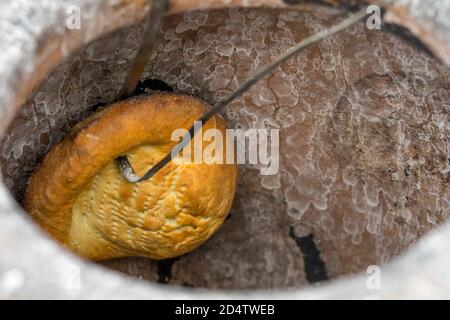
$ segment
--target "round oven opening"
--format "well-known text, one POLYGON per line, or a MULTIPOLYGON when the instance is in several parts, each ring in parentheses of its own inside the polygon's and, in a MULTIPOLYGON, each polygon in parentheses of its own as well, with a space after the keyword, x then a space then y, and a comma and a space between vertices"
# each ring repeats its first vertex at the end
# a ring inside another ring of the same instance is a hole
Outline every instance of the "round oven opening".
MULTIPOLYGON (((200 248, 178 258, 160 261, 140 258, 127 258, 99 263, 148 281, 193 287, 228 289, 272 289, 304 286, 364 271, 371 265, 382 265, 403 252, 420 237, 443 222, 450 212, 449 151, 450 70, 411 43, 384 30, 369 30, 362 22, 314 46, 294 57, 256 85, 222 112, 233 129, 279 129, 279 167, 275 174, 262 176, 259 164, 240 164, 238 189, 231 214, 219 231, 200 248)), ((318 6, 307 9, 227 9, 200 11, 173 15, 166 18, 158 41, 140 85, 140 90, 171 90, 196 96, 212 104, 227 96, 259 67, 268 63, 289 47, 314 32, 339 21, 343 12, 327 7, 318 6)), ((104 36, 81 49, 56 68, 18 111, 2 141, 1 164, 4 182, 16 200, 21 203, 29 176, 42 158, 73 126, 101 107, 114 101, 139 44, 142 26, 135 25, 104 36)))

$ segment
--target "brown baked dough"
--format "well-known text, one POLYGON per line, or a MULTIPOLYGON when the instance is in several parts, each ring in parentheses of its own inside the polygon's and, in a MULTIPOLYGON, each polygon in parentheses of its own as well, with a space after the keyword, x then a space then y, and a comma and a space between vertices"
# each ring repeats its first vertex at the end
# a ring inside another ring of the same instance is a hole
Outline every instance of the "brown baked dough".
MULTIPOLYGON (((179 128, 189 128, 195 119, 209 107, 203 102, 187 95, 164 93, 159 93, 149 96, 134 98, 117 103, 98 112, 73 128, 67 136, 47 154, 42 163, 33 174, 29 182, 24 202, 25 208, 42 227, 69 249, 86 258, 97 260, 129 256, 139 256, 161 259, 177 256, 193 250, 211 236, 223 222, 230 209, 236 188, 237 164, 198 164, 173 161, 151 179, 137 184, 128 183, 121 175, 113 160, 120 155, 127 155, 137 174, 141 175, 167 153, 177 142, 171 140, 172 131, 179 128)), ((225 135, 226 123, 218 114, 204 125, 204 131, 210 128, 217 128, 225 135)))

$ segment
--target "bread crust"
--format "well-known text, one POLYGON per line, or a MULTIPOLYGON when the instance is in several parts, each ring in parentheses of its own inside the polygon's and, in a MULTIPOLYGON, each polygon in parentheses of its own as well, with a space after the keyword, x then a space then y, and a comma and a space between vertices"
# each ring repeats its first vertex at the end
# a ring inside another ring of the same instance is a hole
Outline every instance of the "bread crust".
MULTIPOLYGON (((25 196, 24 207, 41 226, 66 247, 85 258, 99 260, 129 256, 139 256, 161 259, 177 256, 192 250, 211 236, 223 222, 231 207, 236 188, 237 164, 193 164, 173 161, 149 180, 135 184, 128 183, 121 175, 113 160, 121 155, 127 155, 137 174, 141 175, 166 154, 177 142, 170 139, 173 131, 180 128, 188 129, 192 124, 209 106, 192 96, 170 93, 159 93, 149 96, 141 96, 113 104, 78 124, 45 157, 30 179, 25 196)), ((216 127, 225 137, 226 123, 219 114, 203 125, 204 130, 216 127)))

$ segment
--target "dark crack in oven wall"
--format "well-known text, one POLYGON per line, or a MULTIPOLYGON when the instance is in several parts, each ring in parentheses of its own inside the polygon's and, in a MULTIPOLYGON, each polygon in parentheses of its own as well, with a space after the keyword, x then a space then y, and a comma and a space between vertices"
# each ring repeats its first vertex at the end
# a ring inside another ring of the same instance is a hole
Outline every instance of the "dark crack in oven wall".
POLYGON ((314 283, 329 280, 327 273, 325 264, 320 256, 320 252, 317 247, 315 243, 313 233, 306 236, 300 237, 296 235, 292 226, 289 229, 289 235, 295 242, 303 256, 304 262, 304 267, 306 278, 309 283, 314 283))
POLYGON ((173 88, 166 83, 160 80, 156 79, 147 79, 139 82, 138 85, 135 90, 134 95, 139 95, 152 92, 153 91, 174 92, 173 88))
POLYGON ((179 257, 176 258, 168 259, 158 261, 158 268, 157 270, 158 278, 157 282, 159 283, 168 284, 170 281, 172 277, 172 268, 174 263, 178 260, 179 260, 179 257))

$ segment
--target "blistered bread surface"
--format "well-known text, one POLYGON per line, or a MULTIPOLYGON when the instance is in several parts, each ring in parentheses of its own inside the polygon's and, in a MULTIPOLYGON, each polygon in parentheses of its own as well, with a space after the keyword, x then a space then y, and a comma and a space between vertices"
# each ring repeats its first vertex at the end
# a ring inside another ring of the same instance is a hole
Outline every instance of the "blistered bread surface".
MULTIPOLYGON (((126 155, 137 174, 142 175, 162 158, 177 143, 170 138, 175 129, 188 129, 197 118, 207 109, 207 105, 196 98, 177 94, 161 93, 120 102, 104 109, 74 127, 66 137, 48 153, 30 179, 25 198, 25 207, 40 225, 69 249, 84 257, 98 260, 129 256, 139 256, 161 259, 177 256, 192 250, 209 238, 220 226, 229 212, 236 188, 237 168, 236 164, 216 164, 194 163, 187 161, 173 161, 149 180, 135 184, 129 183, 122 177, 114 159, 121 155, 126 155)), ((219 129, 225 137, 226 124, 221 116, 216 116, 203 125, 203 130, 219 129)))

